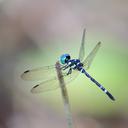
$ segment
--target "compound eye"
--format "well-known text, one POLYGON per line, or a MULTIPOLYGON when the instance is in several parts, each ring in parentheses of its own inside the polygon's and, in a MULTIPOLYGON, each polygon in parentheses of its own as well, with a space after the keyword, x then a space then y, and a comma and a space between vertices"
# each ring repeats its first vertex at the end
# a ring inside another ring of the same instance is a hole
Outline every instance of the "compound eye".
POLYGON ((70 60, 70 55, 67 55, 65 59, 65 62, 69 62, 67 61, 70 60))
POLYGON ((70 56, 70 55, 67 55, 66 57, 69 61, 71 57, 70 56))
POLYGON ((62 64, 66 64, 69 59, 70 61, 70 55, 68 54, 63 54, 60 58, 61 65, 62 64))

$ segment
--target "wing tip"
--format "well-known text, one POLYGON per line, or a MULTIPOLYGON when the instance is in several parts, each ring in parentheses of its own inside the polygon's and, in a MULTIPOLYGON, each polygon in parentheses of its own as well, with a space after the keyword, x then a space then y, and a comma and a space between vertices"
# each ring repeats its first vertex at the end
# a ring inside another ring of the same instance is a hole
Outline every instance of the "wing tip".
POLYGON ((24 72, 22 75, 21 73, 21 77, 24 81, 25 80, 24 76, 24 72))
POLYGON ((33 89, 39 86, 39 83, 37 86, 36 84, 33 88, 33 89))
POLYGON ((30 72, 30 70, 25 70, 27 71, 23 71, 25 72, 21 74, 21 78, 24 80, 27 80, 25 76, 26 74, 30 72))
POLYGON ((26 70, 26 71, 23 72, 26 73, 30 72, 30 70, 26 70))
POLYGON ((39 84, 35 85, 31 90, 31 93, 36 93, 35 88, 39 86, 39 84))

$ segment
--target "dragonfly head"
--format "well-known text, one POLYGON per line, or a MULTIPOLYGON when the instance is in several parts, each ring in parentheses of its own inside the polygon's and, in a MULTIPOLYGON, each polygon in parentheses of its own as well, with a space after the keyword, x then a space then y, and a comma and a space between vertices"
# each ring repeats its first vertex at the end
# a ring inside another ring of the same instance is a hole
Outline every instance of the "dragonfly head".
POLYGON ((69 54, 64 54, 60 56, 60 60, 61 64, 66 64, 70 59, 71 58, 69 54))

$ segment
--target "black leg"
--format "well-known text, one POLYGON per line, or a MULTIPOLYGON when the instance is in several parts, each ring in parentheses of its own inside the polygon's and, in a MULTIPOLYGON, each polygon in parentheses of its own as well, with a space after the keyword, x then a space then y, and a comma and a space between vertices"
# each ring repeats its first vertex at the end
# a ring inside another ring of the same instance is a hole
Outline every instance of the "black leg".
POLYGON ((70 68, 67 74, 68 75, 72 73, 72 69, 70 68))
POLYGON ((65 65, 66 66, 61 67, 62 70, 66 70, 69 66, 65 65))

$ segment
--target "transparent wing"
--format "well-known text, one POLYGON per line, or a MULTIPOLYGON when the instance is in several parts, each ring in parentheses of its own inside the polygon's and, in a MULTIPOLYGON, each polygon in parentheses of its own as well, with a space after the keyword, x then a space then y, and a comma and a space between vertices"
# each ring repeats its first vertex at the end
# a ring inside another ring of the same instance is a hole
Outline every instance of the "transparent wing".
MULTIPOLYGON (((39 93, 43 92, 50 91, 54 90, 60 87, 59 84, 58 78, 56 77, 52 77, 54 78, 45 81, 33 87, 31 90, 32 93, 39 93)), ((64 80, 66 85, 76 78, 78 76, 79 72, 74 70, 72 73, 72 74, 67 75, 66 73, 63 73, 62 77, 64 77, 64 80)))
POLYGON ((21 76, 22 79, 27 80, 33 81, 36 80, 46 80, 52 78, 56 75, 56 72, 55 65, 51 65, 53 66, 45 66, 43 67, 30 70, 26 70, 21 76))
POLYGON ((101 42, 98 42, 97 44, 91 52, 83 62, 84 67, 86 70, 89 69, 90 66, 95 56, 101 45, 101 42))
POLYGON ((67 84, 71 82, 76 79, 76 78, 80 73, 80 72, 76 70, 72 70, 72 73, 68 75, 67 74, 67 70, 66 73, 64 71, 63 73, 65 84, 67 84))
POLYGON ((53 90, 59 88, 59 80, 58 82, 57 77, 54 78, 46 81, 45 81, 33 87, 31 90, 32 93, 39 93, 48 91, 53 90))
POLYGON ((85 42, 85 30, 84 28, 83 32, 81 44, 79 52, 79 57, 78 57, 80 61, 84 61, 83 60, 85 56, 85 50, 84 46, 85 42))

